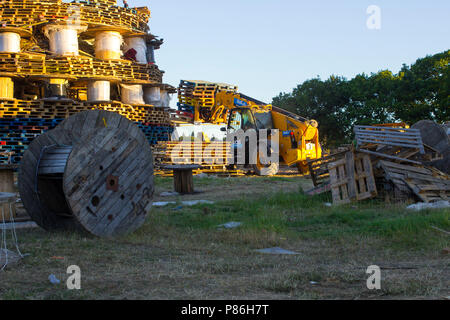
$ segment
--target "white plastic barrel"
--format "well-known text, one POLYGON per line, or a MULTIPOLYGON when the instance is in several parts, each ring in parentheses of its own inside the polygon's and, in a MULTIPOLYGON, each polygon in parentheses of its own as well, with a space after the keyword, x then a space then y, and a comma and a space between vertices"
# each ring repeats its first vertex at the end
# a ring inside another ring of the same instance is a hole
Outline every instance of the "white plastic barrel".
POLYGON ((95 54, 96 58, 104 60, 113 60, 120 59, 122 55, 121 47, 123 40, 122 36, 119 32, 111 31, 101 31, 96 34, 95 41, 95 54))
POLYGON ((1 33, 0 34, 0 52, 15 53, 17 53, 21 51, 20 44, 21 38, 19 34, 18 33, 10 32, 3 32, 1 33))
POLYGON ((141 105, 145 104, 143 94, 143 90, 142 85, 129 85, 121 84, 121 101, 125 104, 130 104, 141 105))
POLYGON ((170 103, 171 97, 167 90, 161 90, 161 102, 160 106, 165 107, 169 107, 170 103))
POLYGON ((110 82, 108 81, 92 81, 88 84, 87 97, 89 102, 108 101, 110 101, 110 82))
POLYGON ((45 34, 49 40, 50 47, 50 51, 55 55, 62 56, 79 56, 78 33, 87 29, 87 27, 76 25, 61 25, 55 24, 53 25, 47 25, 44 29, 45 34))
POLYGON ((146 104, 152 105, 159 104, 161 99, 161 92, 159 87, 145 87, 144 92, 144 99, 146 104))
POLYGON ((125 38, 125 51, 132 49, 136 50, 136 61, 139 63, 146 64, 148 63, 147 58, 147 47, 145 39, 142 37, 128 37, 130 38, 125 38))

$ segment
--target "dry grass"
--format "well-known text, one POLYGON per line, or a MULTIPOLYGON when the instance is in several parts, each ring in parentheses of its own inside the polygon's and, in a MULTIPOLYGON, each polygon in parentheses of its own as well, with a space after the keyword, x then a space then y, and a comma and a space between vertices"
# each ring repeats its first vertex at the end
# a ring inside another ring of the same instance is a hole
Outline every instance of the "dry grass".
MULTIPOLYGON (((19 236, 22 251, 31 254, 20 264, 0 274, 0 298, 5 299, 396 299, 422 298, 438 299, 449 295, 449 258, 440 251, 450 244, 447 236, 429 228, 430 223, 448 230, 448 211, 406 213, 402 207, 391 208, 375 202, 368 202, 354 207, 328 208, 323 206, 324 198, 307 199, 298 189, 309 185, 308 179, 295 178, 280 178, 196 179, 196 185, 206 193, 186 198, 209 199, 220 201, 214 205, 174 210, 175 206, 154 210, 143 228, 130 236, 113 240, 86 238, 77 234, 50 234, 42 230, 20 231, 19 236), (70 291, 65 288, 66 268, 74 264, 80 266, 82 271, 82 291, 70 291), (366 268, 374 264, 382 266, 382 291, 369 291, 366 287, 366 268), (276 256, 259 254, 253 250, 276 246, 301 253, 295 256, 276 256), (244 221, 244 227, 235 230, 217 231, 216 224, 228 221, 244 221), (52 273, 62 280, 61 285, 52 285, 47 278, 52 273), (285 194, 276 194, 281 189, 285 194)), ((171 179, 157 178, 157 193, 171 189, 171 179)), ((176 197, 162 200, 186 200, 176 197)))

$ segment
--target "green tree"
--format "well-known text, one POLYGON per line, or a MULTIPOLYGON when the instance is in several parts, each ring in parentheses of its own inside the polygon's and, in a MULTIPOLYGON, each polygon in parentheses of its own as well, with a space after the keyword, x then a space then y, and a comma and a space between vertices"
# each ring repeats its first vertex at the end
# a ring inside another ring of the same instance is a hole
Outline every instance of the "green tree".
POLYGON ((404 65, 397 76, 387 69, 370 75, 360 74, 350 80, 337 76, 332 76, 323 82, 320 78, 308 80, 296 87, 292 93, 282 93, 273 99, 273 105, 283 108, 307 118, 314 119, 319 122, 322 143, 328 146, 333 146, 350 142, 353 138, 353 126, 358 125, 367 125, 402 121, 411 124, 424 119, 434 120, 439 122, 450 121, 450 72, 449 68, 450 50, 445 52, 419 59, 411 66, 404 65))
POLYGON ((410 123, 414 123, 424 119, 438 121, 448 121, 450 117, 450 106, 449 101, 450 87, 449 83, 450 73, 449 67, 450 57, 450 49, 445 52, 419 59, 410 67, 404 65, 399 74, 400 81, 397 82, 396 97, 396 102, 394 106, 394 110, 396 117, 410 123))

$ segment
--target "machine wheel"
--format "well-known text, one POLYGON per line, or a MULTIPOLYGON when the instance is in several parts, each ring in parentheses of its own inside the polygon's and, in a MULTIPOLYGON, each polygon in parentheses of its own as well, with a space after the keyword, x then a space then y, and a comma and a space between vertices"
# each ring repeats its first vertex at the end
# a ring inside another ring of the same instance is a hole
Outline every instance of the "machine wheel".
POLYGON ((260 158, 259 152, 258 151, 256 162, 257 160, 257 164, 253 165, 254 170, 257 175, 260 176, 272 176, 276 175, 279 171, 279 164, 277 161, 276 163, 264 164, 261 163, 260 158))
POLYGON ((269 165, 265 165, 259 164, 253 165, 255 172, 258 176, 272 176, 276 175, 279 171, 279 163, 273 163, 269 165))
POLYGON ((300 163, 296 163, 298 164, 296 165, 298 170, 300 174, 304 174, 305 175, 309 174, 309 168, 307 164, 302 162, 298 162, 300 163))

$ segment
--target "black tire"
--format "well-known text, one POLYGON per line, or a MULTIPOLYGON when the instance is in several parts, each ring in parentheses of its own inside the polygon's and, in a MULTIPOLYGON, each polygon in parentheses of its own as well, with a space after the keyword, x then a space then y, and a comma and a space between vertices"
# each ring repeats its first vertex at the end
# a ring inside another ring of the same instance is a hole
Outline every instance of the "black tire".
MULTIPOLYGON (((258 176, 274 176, 279 173, 280 166, 278 161, 276 162, 272 162, 268 164, 261 164, 260 161, 260 157, 259 150, 257 154, 256 160, 257 164, 252 165, 253 168, 255 172, 258 176)), ((258 149, 261 150, 267 150, 267 154, 271 154, 274 152, 271 146, 270 140, 268 143, 260 141, 259 144, 258 149)))
POLYGON ((297 163, 297 165, 296 166, 299 172, 299 174, 306 175, 310 174, 309 169, 308 165, 307 165, 303 163, 297 163))

